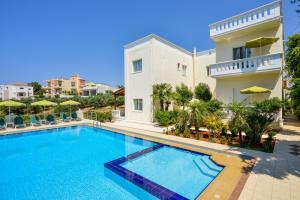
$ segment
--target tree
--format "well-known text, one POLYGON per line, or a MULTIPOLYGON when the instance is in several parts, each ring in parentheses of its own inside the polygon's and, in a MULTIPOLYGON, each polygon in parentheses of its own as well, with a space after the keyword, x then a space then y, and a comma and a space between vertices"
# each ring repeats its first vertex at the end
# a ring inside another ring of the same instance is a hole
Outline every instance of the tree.
POLYGON ((209 87, 206 83, 200 83, 196 86, 195 91, 195 97, 200 100, 209 101, 211 100, 212 96, 212 94, 209 87))
POLYGON ((162 84, 154 84, 152 87, 153 90, 152 95, 153 100, 154 104, 155 105, 158 101, 159 106, 159 110, 162 111, 168 111, 168 108, 171 102, 172 96, 172 87, 170 84, 164 83, 160 83, 162 84))
POLYGON ((229 109, 232 113, 232 115, 228 125, 229 125, 230 129, 233 130, 239 134, 239 142, 241 147, 243 146, 242 135, 242 131, 247 131, 249 128, 249 126, 247 122, 247 118, 248 110, 243 106, 243 102, 239 103, 233 102, 229 104, 229 109))
POLYGON ((180 86, 176 86, 176 91, 174 95, 174 98, 177 104, 177 105, 182 106, 182 107, 184 111, 185 107, 193 97, 193 93, 186 85, 182 84, 180 86))
POLYGON ((298 118, 300 121, 300 69, 300 34, 293 34, 295 35, 289 37, 287 43, 286 42, 287 47, 286 62, 288 73, 291 78, 291 81, 292 85, 290 93, 291 98, 291 102, 294 113, 298 118))
POLYGON ((43 88, 42 89, 42 85, 37 82, 32 82, 28 84, 31 85, 33 87, 33 91, 34 95, 41 96, 43 96, 44 92, 45 92, 43 88))
POLYGON ((205 118, 208 114, 207 104, 201 100, 195 99, 189 102, 191 103, 188 104, 189 110, 189 117, 190 125, 194 126, 196 131, 198 131, 200 126, 201 126, 204 124, 205 118))
POLYGON ((289 74, 293 79, 296 78, 300 78, 300 34, 295 34, 292 36, 288 37, 288 40, 286 44, 287 47, 286 60, 287 69, 289 74))

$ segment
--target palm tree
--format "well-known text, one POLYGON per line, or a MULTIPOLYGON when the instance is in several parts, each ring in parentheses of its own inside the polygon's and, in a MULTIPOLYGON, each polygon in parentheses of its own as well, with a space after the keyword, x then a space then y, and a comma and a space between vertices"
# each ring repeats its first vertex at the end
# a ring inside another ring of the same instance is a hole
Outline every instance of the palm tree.
POLYGON ((232 116, 229 122, 229 127, 236 130, 238 132, 239 136, 239 140, 240 146, 243 146, 242 135, 242 131, 248 130, 249 129, 249 125, 247 122, 247 115, 248 109, 243 106, 243 102, 239 103, 234 102, 229 104, 229 109, 232 113, 232 116))
POLYGON ((157 101, 159 102, 160 111, 167 111, 169 106, 171 102, 172 96, 172 87, 170 84, 164 83, 160 83, 162 84, 156 84, 152 86, 153 90, 153 91, 152 95, 154 103, 157 101), (166 103, 166 108, 165 106, 166 103))
POLYGON ((188 105, 189 109, 189 120, 191 125, 194 126, 195 126, 195 130, 198 131, 200 126, 202 125, 206 115, 207 115, 207 107, 205 103, 205 102, 202 101, 197 99, 194 99, 190 101, 188 105))

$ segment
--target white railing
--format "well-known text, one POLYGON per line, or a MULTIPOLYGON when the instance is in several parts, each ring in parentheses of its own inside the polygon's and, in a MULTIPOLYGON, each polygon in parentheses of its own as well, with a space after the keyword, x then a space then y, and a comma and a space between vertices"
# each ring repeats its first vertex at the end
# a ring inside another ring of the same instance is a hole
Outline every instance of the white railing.
POLYGON ((274 19, 275 19, 281 16, 281 1, 276 1, 271 3, 270 3, 252 10, 243 13, 223 20, 209 25, 210 29, 210 36, 212 37, 226 33, 231 31, 236 30, 247 27, 248 26, 257 24, 274 19))
POLYGON ((226 76, 250 73, 267 71, 276 70, 280 70, 282 65, 282 53, 277 53, 275 54, 270 54, 262 56, 254 57, 243 59, 229 61, 210 65, 208 67, 210 77, 226 76))

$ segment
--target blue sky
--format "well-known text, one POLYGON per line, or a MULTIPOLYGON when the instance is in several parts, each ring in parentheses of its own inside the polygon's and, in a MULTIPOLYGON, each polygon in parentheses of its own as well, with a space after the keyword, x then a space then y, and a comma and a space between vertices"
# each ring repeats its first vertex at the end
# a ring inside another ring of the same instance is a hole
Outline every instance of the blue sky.
MULTIPOLYGON (((123 84, 123 45, 152 33, 159 35, 189 50, 195 47, 199 50, 211 49, 215 46, 209 37, 208 24, 270 2, 270 0, 171 0, 112 0, 108 1, 92 0, 0 0, 0 83, 20 81, 25 82, 37 81, 41 82, 52 77, 68 77, 72 74, 79 74, 88 81, 109 83, 113 85, 123 84)), ((288 0, 283 0, 284 8, 285 36, 295 33, 300 31, 300 19, 294 11, 288 0)))

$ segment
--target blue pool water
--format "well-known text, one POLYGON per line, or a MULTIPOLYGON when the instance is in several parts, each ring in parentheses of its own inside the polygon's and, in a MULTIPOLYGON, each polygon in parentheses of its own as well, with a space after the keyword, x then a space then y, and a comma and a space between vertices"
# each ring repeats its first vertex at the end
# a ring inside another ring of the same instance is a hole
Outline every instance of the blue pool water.
MULTIPOLYGON (((20 134, 0 137, 0 199, 37 199, 41 200, 48 199, 156 199, 156 197, 104 167, 104 163, 153 147, 156 143, 127 136, 105 130, 84 126, 73 127, 50 130, 31 132, 20 134)), ((123 163, 121 166, 189 199, 195 199, 218 174, 223 169, 210 160, 208 156, 167 146, 163 146, 160 148, 123 163)))

